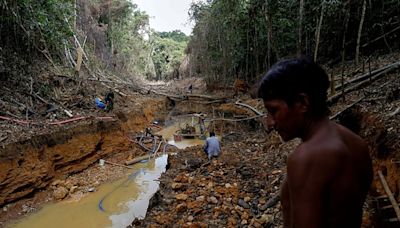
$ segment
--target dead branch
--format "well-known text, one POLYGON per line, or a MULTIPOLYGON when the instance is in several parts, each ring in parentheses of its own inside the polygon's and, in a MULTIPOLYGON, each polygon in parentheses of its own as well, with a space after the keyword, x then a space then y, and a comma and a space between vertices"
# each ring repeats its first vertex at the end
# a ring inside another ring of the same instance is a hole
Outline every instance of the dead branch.
POLYGON ((15 122, 22 125, 27 125, 31 122, 28 121, 25 121, 14 119, 8 117, 2 116, 0 116, 0 120, 5 120, 15 122))
POLYGON ((144 155, 146 156, 141 156, 131 160, 125 162, 126 165, 131 165, 139 162, 143 160, 149 159, 149 155, 144 155))
POLYGON ((208 105, 208 104, 221 103, 226 103, 227 101, 227 99, 218 99, 220 100, 208 101, 207 102, 201 101, 190 101, 193 103, 208 105))
POLYGON ((132 169, 133 167, 128 166, 115 163, 107 161, 108 160, 103 161, 107 164, 114 165, 112 166, 117 166, 125 168, 132 169))
POLYGON ((392 117, 396 115, 400 112, 400 108, 399 106, 396 110, 391 113, 390 113, 386 116, 391 117, 392 117))
MULTIPOLYGON (((360 82, 352 86, 345 89, 343 93, 347 93, 353 91, 366 84, 376 80, 377 79, 383 75, 395 69, 400 66, 400 61, 393 64, 391 64, 385 67, 384 66, 384 70, 382 70, 383 68, 379 69, 379 71, 377 70, 379 73, 377 73, 373 76, 368 79, 370 80, 365 80, 369 78, 364 76, 364 78, 360 82)), ((337 94, 328 98, 327 103, 330 104, 334 103, 338 101, 342 95, 340 92, 339 94, 337 94)))
POLYGON ((196 94, 186 94, 185 96, 189 98, 203 98, 212 100, 223 99, 225 98, 218 98, 206 95, 196 94))
POLYGON ((231 119, 219 118, 211 119, 210 122, 217 121, 221 121, 236 122, 244 121, 254 119, 260 118, 265 116, 265 114, 261 114, 263 115, 259 115, 251 117, 239 119, 231 119))
POLYGON ((7 136, 3 136, 5 137, 0 137, 0 143, 4 141, 9 137, 7 136))
POLYGON ((155 94, 164 96, 180 100, 184 100, 188 99, 186 97, 174 95, 162 93, 163 92, 158 92, 153 90, 149 90, 150 92, 155 94))
MULTIPOLYGON (((344 86, 346 86, 350 84, 366 80, 367 79, 372 76, 377 74, 388 69, 394 70, 392 69, 394 69, 400 65, 400 61, 385 66, 380 68, 357 77, 351 79, 345 83, 344 82, 344 86)), ((342 84, 341 86, 340 84, 335 87, 335 90, 337 90, 341 89, 342 84)))
POLYGON ((265 115, 253 107, 247 104, 241 103, 240 104, 240 100, 238 100, 238 101, 234 103, 237 105, 246 107, 250 109, 258 115, 260 116, 261 115, 265 115))
POLYGON ((361 98, 351 104, 347 106, 342 110, 338 112, 329 118, 331 119, 331 120, 336 118, 342 114, 342 113, 351 108, 358 103, 362 101, 365 97, 361 97, 361 98))
POLYGON ((370 41, 367 43, 362 45, 362 47, 365 47, 372 43, 373 43, 383 38, 387 35, 399 29, 400 29, 400 25, 399 27, 397 27, 390 31, 376 38, 371 41, 370 41))
POLYGON ((101 83, 101 84, 110 89, 114 91, 123 97, 126 97, 127 95, 123 93, 119 90, 115 88, 113 88, 109 86, 102 82, 101 83))
POLYGON ((398 221, 400 221, 400 210, 399 206, 394 197, 393 194, 390 189, 381 171, 379 169, 378 173, 380 180, 389 199, 395 211, 398 221))

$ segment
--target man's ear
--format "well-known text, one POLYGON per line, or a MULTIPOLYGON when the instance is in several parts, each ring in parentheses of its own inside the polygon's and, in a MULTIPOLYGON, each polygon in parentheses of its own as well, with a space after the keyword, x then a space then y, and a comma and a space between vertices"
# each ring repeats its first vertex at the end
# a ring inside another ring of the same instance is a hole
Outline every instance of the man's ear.
POLYGON ((304 93, 299 93, 298 96, 298 100, 300 111, 304 112, 305 113, 310 110, 310 100, 308 95, 304 93))

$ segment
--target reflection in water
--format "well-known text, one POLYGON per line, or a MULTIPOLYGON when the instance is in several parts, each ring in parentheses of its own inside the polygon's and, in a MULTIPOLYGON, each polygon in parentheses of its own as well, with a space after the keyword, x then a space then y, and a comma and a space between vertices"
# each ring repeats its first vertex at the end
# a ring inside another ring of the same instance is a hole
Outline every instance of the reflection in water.
POLYGON ((129 179, 129 176, 113 183, 103 185, 95 192, 82 199, 78 202, 70 202, 66 201, 46 206, 37 213, 24 219, 20 222, 15 224, 11 224, 10 227, 18 227, 41 228, 47 227, 70 228, 88 228, 111 227, 116 228, 129 226, 135 218, 144 218, 146 213, 150 197, 157 191, 159 184, 158 179, 165 170, 168 155, 163 155, 146 163, 140 163, 135 166, 135 171, 129 170, 129 175, 136 174, 135 178, 129 179), (105 211, 99 210, 99 204, 102 199, 102 207, 105 211))
POLYGON ((139 175, 135 182, 141 183, 142 187, 147 191, 141 191, 139 195, 136 200, 127 201, 124 207, 129 209, 124 213, 111 215, 110 218, 112 222, 112 227, 125 227, 131 224, 134 218, 144 218, 149 204, 149 200, 152 196, 158 189, 159 185, 158 179, 161 177, 161 173, 165 171, 165 167, 167 163, 167 155, 164 155, 156 160, 153 164, 154 168, 146 171, 144 175, 139 175), (138 208, 145 208, 145 210, 138 210, 138 208), (162 172, 158 172, 158 170, 162 170, 162 172))

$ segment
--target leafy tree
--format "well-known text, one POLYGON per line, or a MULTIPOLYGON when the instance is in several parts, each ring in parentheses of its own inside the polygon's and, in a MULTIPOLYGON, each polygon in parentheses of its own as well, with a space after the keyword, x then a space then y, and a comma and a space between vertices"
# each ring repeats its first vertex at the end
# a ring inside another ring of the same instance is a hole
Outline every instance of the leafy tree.
POLYGON ((0 25, 0 43, 9 47, 13 47, 17 50, 24 52, 28 49, 29 50, 41 51, 47 53, 61 53, 63 40, 69 37, 73 34, 72 28, 72 24, 74 13, 73 0, 17 0, 19 1, 4 0, 0 1, 0 25))
POLYGON ((215 0, 211 1, 193 3, 189 13, 195 24, 192 37, 188 45, 187 52, 190 58, 190 73, 204 77, 208 83, 227 83, 237 78, 241 78, 253 83, 269 66, 280 59, 298 54, 299 53, 310 57, 315 56, 316 61, 323 63, 337 63, 341 58, 349 59, 354 58, 356 52, 366 56, 378 50, 392 51, 400 46, 396 40, 400 34, 400 5, 399 1, 388 0, 380 1, 375 0, 367 1, 360 0, 356 1, 318 0, 305 1, 285 0, 280 1, 272 0, 215 0), (314 53, 318 47, 318 56, 314 53), (363 17, 362 28, 360 25, 363 17))
POLYGON ((184 53, 189 37, 179 30, 176 30, 171 32, 153 32, 150 42, 153 48, 152 55, 152 59, 155 67, 156 75, 156 79, 159 80, 176 77, 179 77, 178 69, 184 57, 184 53))

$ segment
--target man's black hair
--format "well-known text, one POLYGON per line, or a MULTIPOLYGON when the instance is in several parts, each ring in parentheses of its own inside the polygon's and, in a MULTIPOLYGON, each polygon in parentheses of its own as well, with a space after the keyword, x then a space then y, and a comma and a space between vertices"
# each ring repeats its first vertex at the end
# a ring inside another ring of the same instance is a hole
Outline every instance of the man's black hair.
POLYGON ((210 137, 216 136, 215 135, 215 133, 213 132, 211 132, 209 133, 210 137))
POLYGON ((299 94, 304 93, 308 95, 310 104, 310 114, 314 116, 322 116, 328 114, 328 109, 326 101, 327 99, 327 90, 330 84, 327 74, 321 67, 312 61, 304 58, 295 58, 276 63, 262 78, 258 90, 258 97, 262 98, 265 101, 276 99, 282 99, 290 106, 299 99, 299 94))

